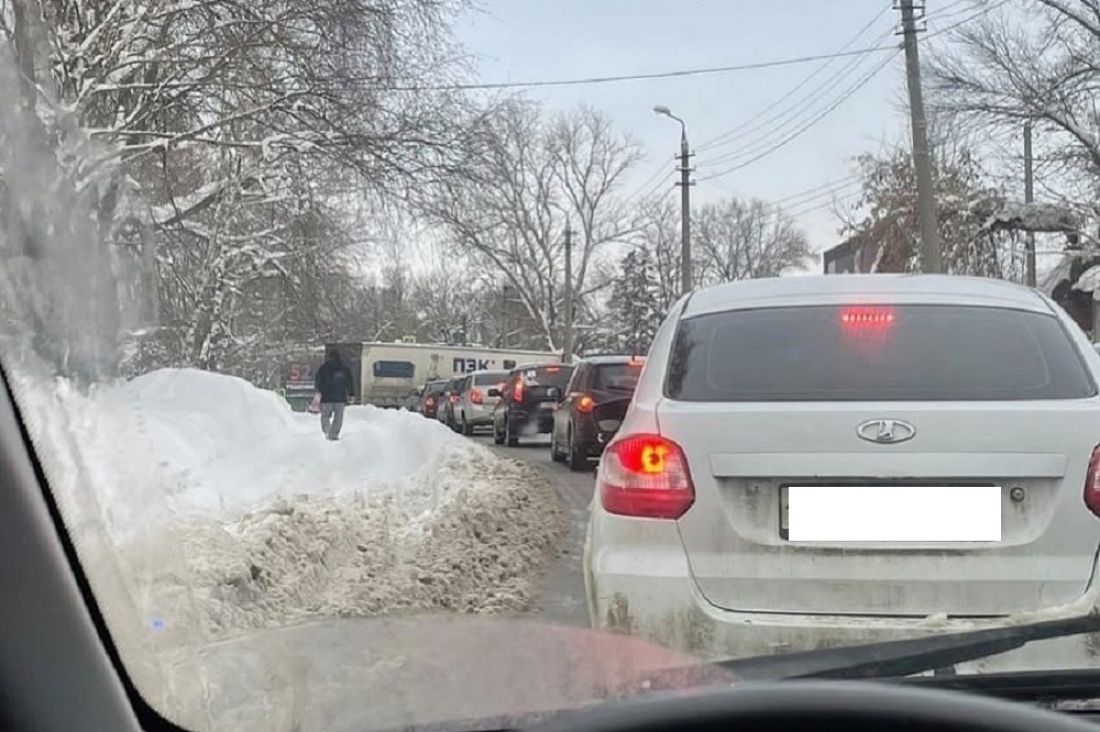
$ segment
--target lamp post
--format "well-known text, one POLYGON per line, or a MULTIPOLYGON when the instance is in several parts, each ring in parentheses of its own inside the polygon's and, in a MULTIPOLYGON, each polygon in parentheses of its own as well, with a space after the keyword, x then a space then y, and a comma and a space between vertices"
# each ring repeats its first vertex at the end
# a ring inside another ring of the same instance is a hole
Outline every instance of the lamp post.
POLYGON ((692 290, 692 272, 690 234, 690 171, 689 162, 690 154, 686 131, 686 125, 683 119, 673 114, 667 106, 659 105, 653 108, 654 112, 679 122, 681 129, 680 173, 682 233, 681 252, 681 286, 682 294, 686 294, 692 290))

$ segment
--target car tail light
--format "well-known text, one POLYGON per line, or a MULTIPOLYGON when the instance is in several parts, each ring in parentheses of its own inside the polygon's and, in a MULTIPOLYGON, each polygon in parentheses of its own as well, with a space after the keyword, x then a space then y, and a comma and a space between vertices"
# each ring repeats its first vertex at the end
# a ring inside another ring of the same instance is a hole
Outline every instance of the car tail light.
POLYGON ((456 394, 450 394, 449 399, 450 403, 454 404, 458 402, 460 397, 456 394))
POLYGON ((435 402, 435 400, 433 397, 429 397, 425 399, 425 405, 426 407, 430 407, 434 406, 435 402))
POLYGON ((514 402, 519 403, 523 401, 524 391, 524 383, 522 379, 518 379, 515 385, 513 392, 513 398, 514 402))
POLYGON ((1093 451, 1091 455, 1088 467, 1084 489, 1084 502, 1091 512, 1095 515, 1100 516, 1100 444, 1093 451))
POLYGON ((610 513, 628 516, 667 519, 678 519, 694 504, 695 495, 686 459, 682 450, 675 442, 656 434, 636 434, 608 446, 602 461, 598 486, 603 508, 610 513))
POLYGON ((473 389, 470 393, 470 399, 471 403, 481 405, 484 401, 482 393, 479 389, 473 389))
POLYGON ((577 401, 577 410, 582 413, 591 413, 594 409, 596 405, 595 399, 589 395, 582 395, 577 401))

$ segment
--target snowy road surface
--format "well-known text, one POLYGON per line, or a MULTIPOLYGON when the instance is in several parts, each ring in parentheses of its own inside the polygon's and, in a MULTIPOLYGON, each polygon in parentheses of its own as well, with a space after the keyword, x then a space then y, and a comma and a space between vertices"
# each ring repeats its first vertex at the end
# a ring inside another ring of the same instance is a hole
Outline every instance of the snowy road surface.
POLYGON ((553 622, 586 627, 590 623, 586 607, 584 582, 582 572, 582 556, 583 544, 594 487, 594 472, 571 472, 565 465, 553 462, 549 455, 549 441, 547 437, 527 438, 516 449, 493 445, 491 436, 478 434, 474 439, 490 448, 494 453, 503 457, 522 460, 546 476, 569 516, 569 533, 533 609, 553 622))

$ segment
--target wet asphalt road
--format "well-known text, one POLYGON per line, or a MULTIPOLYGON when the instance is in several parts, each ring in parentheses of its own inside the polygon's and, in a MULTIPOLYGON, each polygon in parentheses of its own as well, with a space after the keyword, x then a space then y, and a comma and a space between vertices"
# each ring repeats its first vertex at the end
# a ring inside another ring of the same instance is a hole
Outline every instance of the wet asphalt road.
POLYGON ((569 516, 569 534, 534 610, 548 621, 570 625, 588 627, 589 623, 582 570, 582 553, 590 503, 594 488, 594 469, 583 473, 570 471, 565 465, 552 462, 549 453, 549 436, 541 435, 522 439, 519 447, 511 448, 494 445, 490 435, 478 433, 473 439, 485 445, 503 457, 522 460, 540 469, 550 481, 569 516))

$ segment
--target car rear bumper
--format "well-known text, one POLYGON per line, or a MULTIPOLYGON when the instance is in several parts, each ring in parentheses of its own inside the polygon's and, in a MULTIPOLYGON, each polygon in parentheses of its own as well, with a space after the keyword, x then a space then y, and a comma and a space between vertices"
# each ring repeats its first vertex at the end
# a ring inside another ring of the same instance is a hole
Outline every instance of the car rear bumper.
POLYGON ((493 422, 493 406, 477 405, 470 404, 463 407, 463 416, 467 424, 471 426, 490 426, 493 422))
POLYGON ((547 434, 553 430, 554 419, 552 410, 526 411, 513 410, 507 417, 518 434, 532 434, 536 433, 547 434))
MULTIPOLYGON (((583 564, 590 621, 596 630, 630 633, 705 661, 803 651, 930 636, 1039 621, 1082 616, 1095 611, 1100 601, 1100 583, 1095 576, 1086 595, 1072 604, 1039 612, 994 618, 968 619, 961 618, 809 615, 731 611, 716 607, 700 594, 692 578, 675 522, 626 519, 605 513, 597 504, 593 509, 585 543, 583 564), (600 541, 607 534, 614 534, 615 542, 600 541)), ((1071 668, 1095 668, 1100 662, 1100 639, 1083 635, 1032 643, 1013 651, 957 666, 957 672, 1029 671, 1071 668)))

